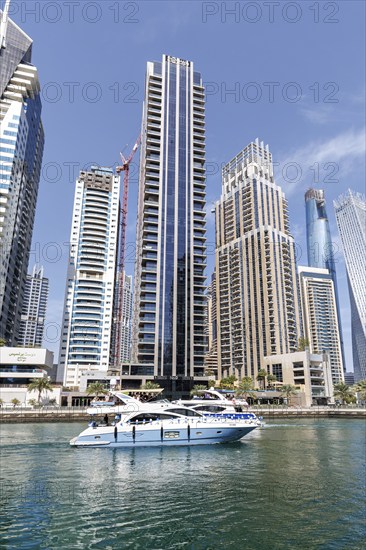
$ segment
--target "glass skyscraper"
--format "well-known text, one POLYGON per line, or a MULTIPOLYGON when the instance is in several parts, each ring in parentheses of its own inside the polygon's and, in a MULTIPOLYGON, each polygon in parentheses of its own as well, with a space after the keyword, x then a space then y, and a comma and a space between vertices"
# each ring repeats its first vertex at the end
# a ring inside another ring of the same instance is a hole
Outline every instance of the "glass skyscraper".
POLYGON ((353 360, 355 381, 366 379, 366 264, 366 200, 364 195, 350 191, 346 194, 338 198, 334 203, 337 223, 342 242, 346 266, 351 307, 352 339, 353 360))
POLYGON ((216 206, 216 291, 218 358, 218 378, 234 375, 239 380, 247 376, 255 380, 259 369, 266 368, 264 358, 269 355, 285 354, 297 351, 300 332, 299 306, 294 239, 290 233, 287 202, 281 189, 274 181, 272 157, 268 147, 257 139, 246 147, 222 169, 222 195, 216 206))
POLYGON ((340 341, 341 345, 342 363, 344 371, 346 370, 345 361, 344 350, 338 293, 334 251, 326 209, 325 195, 323 190, 309 189, 305 194, 306 227, 307 233, 307 249, 308 263, 310 267, 322 269, 327 269, 333 281, 336 302, 340 341))
POLYGON ((70 252, 67 279, 59 360, 58 380, 66 386, 73 387, 79 386, 81 374, 86 371, 100 371, 107 375, 110 362, 114 295, 118 242, 119 200, 120 179, 108 168, 92 167, 90 171, 82 171, 76 183, 70 242, 70 252))
POLYGON ((323 190, 309 189, 305 195, 306 224, 307 236, 307 253, 309 266, 317 268, 328 269, 336 285, 336 273, 333 250, 333 246, 330 232, 329 223, 326 211, 325 195, 323 190))
POLYGON ((162 62, 148 62, 147 67, 139 188, 137 234, 137 251, 135 277, 133 341, 133 362, 139 364, 139 373, 158 377, 167 388, 180 389, 193 377, 202 376, 204 372, 205 342, 204 328, 205 310, 206 223, 205 178, 205 97, 201 74, 195 71, 192 62, 163 54, 162 62))
POLYGON ((41 116, 40 86, 36 67, 31 64, 32 52, 32 39, 23 32, 12 20, 8 19, 1 13, 0 52, 0 338, 5 339, 9 345, 16 345, 19 341, 20 322, 34 221, 44 143, 44 134, 41 116))

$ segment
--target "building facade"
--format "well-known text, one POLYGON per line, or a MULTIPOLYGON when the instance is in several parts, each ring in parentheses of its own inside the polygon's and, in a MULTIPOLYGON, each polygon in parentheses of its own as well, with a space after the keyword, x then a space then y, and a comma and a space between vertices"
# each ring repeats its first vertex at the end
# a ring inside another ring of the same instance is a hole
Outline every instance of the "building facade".
MULTIPOLYGON (((38 400, 38 391, 28 391, 28 385, 38 379, 43 378, 49 379, 49 374, 53 366, 53 352, 46 349, 40 349, 16 347, 0 347, 0 397, 4 407, 12 406, 12 400, 17 399, 22 407, 29 406, 29 400, 38 400)), ((41 395, 40 402, 45 405, 50 401, 60 404, 61 387, 59 386, 41 395)))
POLYGON ((273 172, 272 156, 267 146, 255 140, 223 167, 222 178, 222 195, 216 206, 216 289, 218 360, 219 378, 234 375, 240 380, 244 376, 256 378, 259 369, 264 367, 264 357, 273 354, 283 354, 297 350, 300 325, 294 239, 290 234, 286 199, 280 187, 275 184, 273 172))
POLYGON ((347 194, 339 197, 334 203, 336 218, 343 248, 347 273, 351 308, 352 340, 353 361, 355 381, 366 379, 366 254, 366 200, 364 195, 349 190, 347 194))
POLYGON ((206 311, 206 323, 207 345, 207 351, 205 359, 205 373, 210 376, 216 378, 218 373, 217 342, 217 321, 216 298, 216 273, 214 272, 211 278, 211 283, 207 286, 206 311))
POLYGON ((326 209, 325 194, 323 190, 318 190, 310 188, 305 194, 306 227, 307 233, 307 247, 308 265, 314 268, 327 269, 333 282, 336 302, 339 334, 341 349, 343 369, 346 369, 345 360, 342 327, 339 304, 337 283, 336 270, 334 255, 334 246, 331 237, 330 229, 326 209))
POLYGON ((133 361, 138 364, 141 373, 154 375, 168 388, 181 387, 193 377, 203 376, 205 351, 204 321, 205 313, 206 220, 205 179, 205 95, 201 75, 195 71, 192 62, 164 55, 161 62, 148 62, 147 68, 140 167, 137 231, 137 250, 134 286, 133 361))
POLYGON ((93 167, 88 172, 82 171, 76 183, 70 243, 70 252, 66 288, 59 361, 58 379, 66 386, 78 387, 81 373, 85 371, 95 370, 107 372, 110 364, 111 338, 113 319, 114 288, 117 258, 119 219, 119 199, 120 179, 110 169, 93 167))
POLYGON ((22 311, 20 327, 19 341, 21 345, 25 347, 30 346, 34 346, 41 347, 43 340, 47 307, 49 284, 48 278, 43 277, 44 272, 43 267, 35 265, 33 268, 32 273, 27 275, 22 311))
POLYGON ((0 338, 5 340, 9 345, 16 345, 19 341, 19 330, 35 214, 44 144, 44 134, 41 116, 40 86, 36 67, 32 63, 32 39, 28 36, 10 19, 4 17, 1 24, 0 51, 0 338))
POLYGON ((317 354, 327 352, 329 355, 329 359, 333 383, 336 384, 344 381, 344 371, 342 358, 338 311, 336 301, 334 282, 330 273, 327 269, 314 268, 299 266, 299 281, 301 302, 302 322, 304 337, 308 340, 310 352, 317 354))
POLYGON ((130 362, 131 358, 132 327, 132 307, 133 303, 132 282, 132 277, 127 275, 124 272, 123 283, 123 291, 122 314, 121 343, 121 357, 120 359, 121 363, 126 363, 130 362))
POLYGON ((299 390, 299 396, 293 396, 290 400, 294 405, 308 407, 314 404, 323 405, 334 402, 334 387, 329 358, 329 354, 315 354, 305 350, 287 354, 269 356, 264 359, 265 368, 269 374, 275 375, 278 383, 278 389, 283 384, 296 386, 299 390))

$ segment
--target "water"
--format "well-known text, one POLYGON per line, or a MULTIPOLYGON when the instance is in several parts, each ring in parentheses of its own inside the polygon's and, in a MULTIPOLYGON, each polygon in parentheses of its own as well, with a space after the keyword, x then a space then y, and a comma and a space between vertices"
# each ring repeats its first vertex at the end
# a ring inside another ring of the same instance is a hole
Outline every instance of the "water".
POLYGON ((365 421, 353 419, 278 419, 253 432, 238 443, 187 448, 121 449, 75 449, 68 446, 69 439, 81 431, 85 424, 15 424, 1 425, 2 452, 1 461, 1 508, 0 547, 22 549, 207 549, 341 549, 357 550, 366 547, 365 518, 365 421))

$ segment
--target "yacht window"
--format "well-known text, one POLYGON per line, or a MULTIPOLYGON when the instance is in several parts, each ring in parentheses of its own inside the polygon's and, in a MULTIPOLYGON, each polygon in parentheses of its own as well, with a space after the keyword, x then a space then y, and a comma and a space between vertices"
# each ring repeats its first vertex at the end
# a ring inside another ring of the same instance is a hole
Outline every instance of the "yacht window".
POLYGON ((197 407, 194 409, 198 411, 213 412, 221 412, 225 410, 225 407, 221 406, 209 405, 202 405, 197 407))
POLYGON ((146 423, 152 421, 170 419, 176 418, 173 415, 161 413, 140 413, 132 418, 130 421, 131 424, 137 424, 146 423))
POLYGON ((174 409, 169 409, 169 412, 181 415, 192 417, 200 417, 201 415, 193 410, 189 410, 181 408, 178 408, 174 409))

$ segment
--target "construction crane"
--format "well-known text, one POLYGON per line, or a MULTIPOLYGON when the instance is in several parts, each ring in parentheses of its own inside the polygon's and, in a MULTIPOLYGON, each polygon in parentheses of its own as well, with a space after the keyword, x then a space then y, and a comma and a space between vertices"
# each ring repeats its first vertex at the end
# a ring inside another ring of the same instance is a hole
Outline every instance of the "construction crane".
POLYGON ((121 152, 122 165, 116 168, 117 175, 124 171, 123 189, 122 206, 120 212, 120 243, 118 269, 117 279, 118 281, 118 286, 117 307, 115 319, 115 331, 114 354, 114 366, 117 367, 121 365, 121 341, 122 333, 123 311, 123 298, 124 276, 126 241, 127 214, 128 210, 129 175, 130 165, 136 153, 141 142, 141 134, 137 140, 128 158, 126 159, 121 152))

